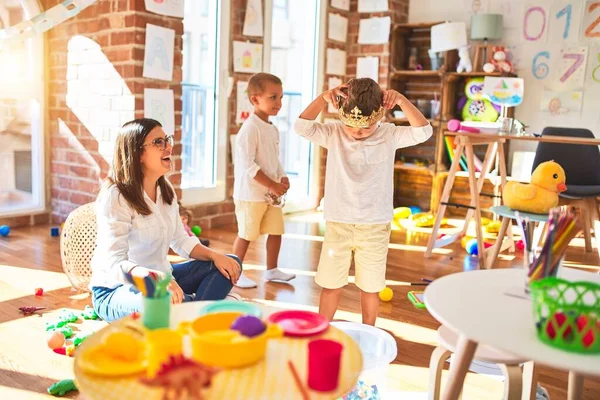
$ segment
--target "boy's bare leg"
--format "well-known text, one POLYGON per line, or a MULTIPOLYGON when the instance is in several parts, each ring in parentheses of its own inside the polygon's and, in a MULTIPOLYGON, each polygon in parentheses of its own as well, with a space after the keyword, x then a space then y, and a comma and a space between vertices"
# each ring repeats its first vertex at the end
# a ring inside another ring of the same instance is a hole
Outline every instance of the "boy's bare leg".
POLYGON ((323 288, 320 296, 319 309, 319 313, 329 320, 327 321, 332 321, 339 304, 343 287, 341 288, 333 289, 329 289, 323 288))
MULTIPOLYGON (((234 242, 233 249, 233 253, 243 262, 244 259, 250 243, 251 242, 237 236, 234 242)), ((242 272, 235 286, 242 288, 252 288, 257 286, 256 282, 255 282, 249 278, 242 272)))
POLYGON ((268 235, 266 244, 267 256, 267 270, 265 273, 266 279, 271 281, 275 280, 280 281, 288 281, 295 278, 295 274, 289 274, 282 271, 277 268, 278 264, 278 258, 281 246, 282 236, 280 235, 268 235))
POLYGON ((370 293, 360 290, 361 298, 361 302, 362 320, 363 324, 366 324, 374 326, 377 318, 380 298, 378 293, 370 293))

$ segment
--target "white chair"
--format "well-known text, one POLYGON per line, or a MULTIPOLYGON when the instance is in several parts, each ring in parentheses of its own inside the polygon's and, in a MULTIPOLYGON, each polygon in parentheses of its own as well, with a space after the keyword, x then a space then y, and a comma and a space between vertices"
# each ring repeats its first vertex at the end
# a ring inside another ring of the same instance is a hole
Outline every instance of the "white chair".
MULTIPOLYGON (((535 400, 536 396, 537 384, 535 374, 535 367, 532 361, 524 360, 513 355, 482 344, 479 344, 472 360, 478 360, 498 364, 503 373, 505 378, 504 385, 504 394, 503 399, 508 400, 513 400, 518 399, 527 400, 531 399, 535 400), (521 369, 520 364, 523 364, 523 372, 521 369)), ((428 400, 438 400, 440 397, 441 381, 441 377, 444 364, 455 350, 458 340, 458 335, 445 326, 440 326, 437 332, 440 345, 434 349, 430 361, 430 379, 428 400)))
POLYGON ((90 263, 96 246, 97 230, 95 203, 89 203, 79 207, 70 213, 62 228, 60 243, 61 258, 63 269, 74 288, 80 291, 89 291, 88 287, 92 272, 90 263))

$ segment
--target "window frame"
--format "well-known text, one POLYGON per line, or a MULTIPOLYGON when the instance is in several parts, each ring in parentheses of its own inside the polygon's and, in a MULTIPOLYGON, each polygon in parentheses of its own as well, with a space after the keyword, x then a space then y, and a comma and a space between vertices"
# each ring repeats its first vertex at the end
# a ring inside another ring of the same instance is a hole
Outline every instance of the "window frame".
POLYGON ((215 134, 214 157, 216 166, 215 187, 192 188, 182 189, 182 205, 191 206, 224 201, 226 197, 227 185, 227 144, 229 121, 229 98, 228 94, 229 76, 229 65, 230 55, 229 51, 230 27, 231 0, 217 0, 218 4, 217 14, 218 12, 217 51, 217 60, 215 92, 217 112, 215 120, 215 134))

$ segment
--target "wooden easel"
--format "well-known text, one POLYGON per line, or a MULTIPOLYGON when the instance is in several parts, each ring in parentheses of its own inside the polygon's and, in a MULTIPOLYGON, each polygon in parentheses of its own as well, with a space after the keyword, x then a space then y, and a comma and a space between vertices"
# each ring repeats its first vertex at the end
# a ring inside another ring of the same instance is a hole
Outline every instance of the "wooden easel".
MULTIPOLYGON (((500 175, 500 189, 495 183, 494 202, 500 205, 501 191, 504 187, 507 175, 504 148, 505 139, 501 136, 487 137, 474 137, 457 133, 455 137, 455 152, 454 157, 441 198, 432 232, 428 242, 425 258, 430 258, 434 249, 446 246, 460 239, 465 235, 471 219, 475 218, 477 243, 480 269, 488 268, 490 264, 486 263, 487 253, 485 249, 483 237, 483 229, 481 221, 480 195, 486 177, 489 173, 495 159, 497 159, 497 164, 500 175), (469 205, 454 204, 448 202, 463 152, 466 154, 469 178, 469 184, 471 200, 469 205), (448 206, 468 208, 464 226, 461 232, 438 239, 437 238, 441 223, 448 206), (488 145, 479 178, 477 178, 474 163, 474 145, 488 145)), ((514 243, 511 230, 509 230, 509 239, 506 245, 502 244, 502 249, 511 248, 514 252, 514 243)))

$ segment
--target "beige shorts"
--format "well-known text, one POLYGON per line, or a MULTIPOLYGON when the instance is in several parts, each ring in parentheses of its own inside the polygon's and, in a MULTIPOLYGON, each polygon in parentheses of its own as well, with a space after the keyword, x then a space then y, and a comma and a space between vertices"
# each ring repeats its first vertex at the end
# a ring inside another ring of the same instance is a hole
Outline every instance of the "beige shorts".
POLYGON ((281 235, 284 233, 284 224, 282 208, 272 206, 265 202, 254 202, 234 200, 236 217, 238 225, 238 236, 243 239, 250 241, 256 240, 260 234, 281 235))
POLYGON ((332 222, 326 222, 325 235, 315 281, 321 288, 336 289, 347 285, 350 266, 353 256, 355 264, 355 283, 362 291, 370 293, 378 292, 385 288, 385 276, 389 241, 391 229, 390 224, 348 224, 332 222))

